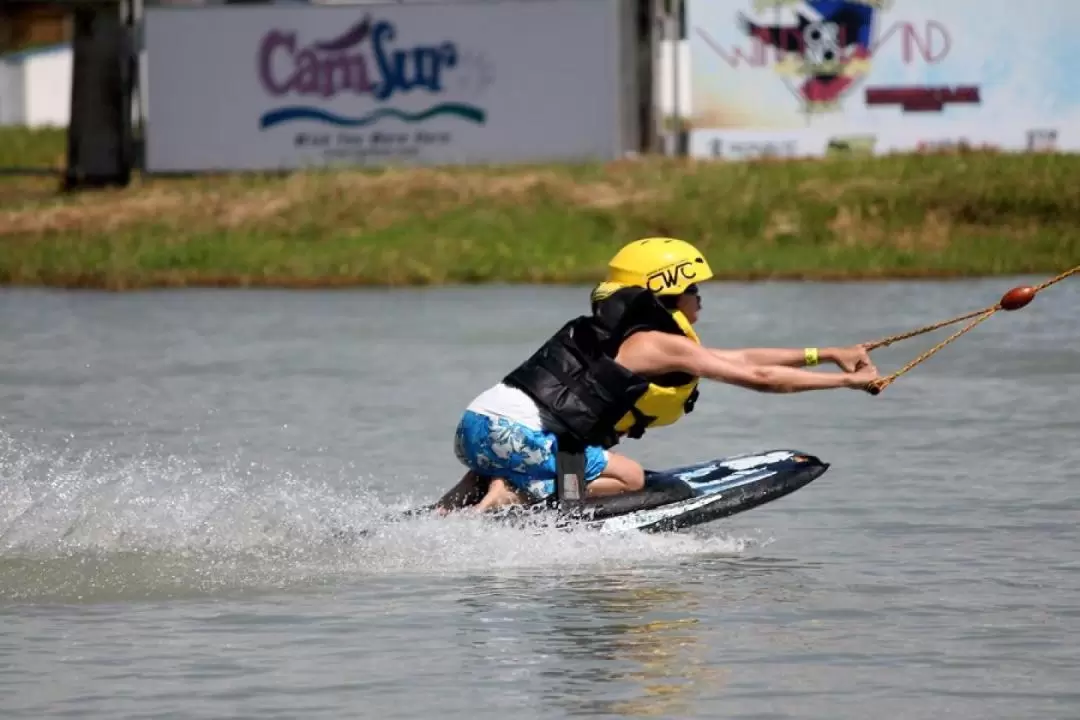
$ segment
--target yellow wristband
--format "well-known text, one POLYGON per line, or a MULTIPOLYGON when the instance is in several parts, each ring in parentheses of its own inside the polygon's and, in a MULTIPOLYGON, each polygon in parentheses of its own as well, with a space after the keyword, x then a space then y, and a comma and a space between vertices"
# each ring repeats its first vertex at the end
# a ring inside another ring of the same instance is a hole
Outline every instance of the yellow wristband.
POLYGON ((804 358, 806 366, 815 366, 819 364, 818 350, 817 348, 809 347, 804 349, 804 358))

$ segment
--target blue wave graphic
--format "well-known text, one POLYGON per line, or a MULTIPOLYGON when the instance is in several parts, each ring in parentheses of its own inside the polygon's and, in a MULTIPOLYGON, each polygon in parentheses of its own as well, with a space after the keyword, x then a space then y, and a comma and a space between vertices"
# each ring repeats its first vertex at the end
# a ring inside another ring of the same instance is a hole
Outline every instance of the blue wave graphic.
POLYGON ((263 129, 298 120, 312 120, 342 127, 363 127, 374 123, 384 118, 395 118, 407 123, 418 123, 437 116, 446 115, 455 116, 482 125, 486 119, 485 111, 475 106, 458 103, 442 103, 420 112, 412 113, 390 108, 382 108, 360 118, 350 118, 317 108, 305 106, 285 107, 263 113, 258 126, 263 129))

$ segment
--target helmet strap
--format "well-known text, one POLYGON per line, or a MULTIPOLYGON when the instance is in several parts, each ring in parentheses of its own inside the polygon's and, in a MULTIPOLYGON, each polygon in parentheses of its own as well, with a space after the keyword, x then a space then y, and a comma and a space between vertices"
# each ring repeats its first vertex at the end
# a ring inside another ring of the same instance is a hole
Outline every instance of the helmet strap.
POLYGON ((677 309, 679 300, 682 295, 660 295, 656 297, 661 304, 667 309, 673 311, 677 309))

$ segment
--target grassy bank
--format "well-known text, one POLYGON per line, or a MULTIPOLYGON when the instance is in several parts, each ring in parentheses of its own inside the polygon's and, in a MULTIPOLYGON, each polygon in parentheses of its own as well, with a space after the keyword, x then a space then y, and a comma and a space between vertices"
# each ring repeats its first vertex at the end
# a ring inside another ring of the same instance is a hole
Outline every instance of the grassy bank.
MULTIPOLYGON (((5 178, 0 184, 0 283, 121 288, 200 285, 343 286, 499 281, 534 282, 591 281, 601 275, 607 258, 625 241, 645 235, 670 234, 698 242, 721 277, 734 279, 923 277, 1019 273, 1052 274, 1080 263, 1080 158, 1064 156, 971 154, 744 164, 649 159, 595 165, 317 172, 280 177, 255 175, 168 179, 141 178, 129 189, 60 196, 54 180, 5 178)), ((61 133, 24 133, 16 145, 0 130, 0 164, 55 163, 64 153, 61 133)))
MULTIPOLYGON (((0 168, 20 167, 25 168, 54 168, 58 170, 64 167, 66 148, 66 137, 63 131, 55 129, 37 130, 22 128, 0 127, 0 168)), ((12 178, 4 178, 5 185, 11 186, 12 178)))

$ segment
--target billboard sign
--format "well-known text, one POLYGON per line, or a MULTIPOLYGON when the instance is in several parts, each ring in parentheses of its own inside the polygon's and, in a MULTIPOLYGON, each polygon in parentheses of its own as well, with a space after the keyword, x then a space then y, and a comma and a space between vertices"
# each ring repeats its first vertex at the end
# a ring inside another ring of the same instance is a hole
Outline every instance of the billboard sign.
POLYGON ((688 0, 688 39, 691 57, 692 107, 689 120, 692 155, 728 158, 905 152, 960 147, 986 147, 1009 151, 1080 150, 1080 84, 1072 70, 1080 59, 1072 29, 1080 25, 1080 4, 1072 0, 1047 0, 1020 6, 1005 0, 688 0))
POLYGON ((148 7, 145 22, 148 97, 147 166, 150 171, 263 170, 347 164, 508 162, 617 157, 621 150, 619 35, 617 0, 551 0, 529 2, 300 6, 148 7))

